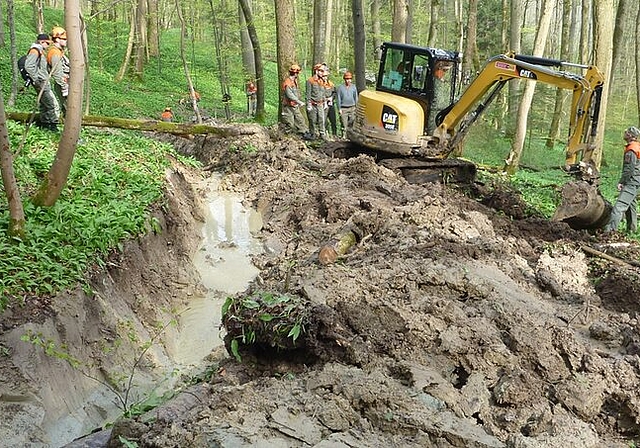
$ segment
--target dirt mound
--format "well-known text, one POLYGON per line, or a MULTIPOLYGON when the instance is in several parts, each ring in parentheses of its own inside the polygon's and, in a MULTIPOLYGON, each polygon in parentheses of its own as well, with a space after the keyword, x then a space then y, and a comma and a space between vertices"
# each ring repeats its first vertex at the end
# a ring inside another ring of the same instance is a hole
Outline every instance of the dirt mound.
POLYGON ((436 184, 414 185, 366 155, 344 160, 331 157, 296 140, 270 140, 263 135, 241 139, 196 139, 181 145, 183 152, 196 155, 208 169, 224 171, 223 186, 240 193, 262 214, 265 251, 253 260, 261 273, 252 286, 252 292, 270 291, 299 297, 308 309, 307 336, 294 350, 262 348, 245 354, 241 365, 231 356, 217 361, 208 380, 148 415, 116 423, 111 440, 120 436, 146 447, 204 446, 369 447, 582 447, 625 446, 640 435, 640 399, 637 306, 637 268, 586 256, 579 244, 594 244, 598 238, 529 214, 513 192, 482 187, 467 192, 436 184), (337 263, 319 264, 318 250, 348 228, 356 234, 356 243, 337 263))

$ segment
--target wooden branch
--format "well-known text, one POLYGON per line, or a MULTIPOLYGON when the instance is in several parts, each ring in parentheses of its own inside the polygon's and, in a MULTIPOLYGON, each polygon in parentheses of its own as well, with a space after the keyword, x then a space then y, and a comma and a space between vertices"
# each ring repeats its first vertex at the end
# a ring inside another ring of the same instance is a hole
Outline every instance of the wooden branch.
MULTIPOLYGON (((116 117, 94 116, 87 115, 82 118, 82 126, 108 127, 133 130, 158 132, 179 135, 208 134, 213 134, 223 137, 231 137, 243 135, 252 135, 264 132, 260 126, 256 125, 233 125, 215 126, 211 125, 183 123, 165 122, 157 120, 141 120, 120 118, 116 117)), ((32 114, 28 113, 13 112, 5 114, 8 119, 25 123, 31 119, 32 114)), ((34 121, 38 119, 38 114, 35 115, 34 121)))
POLYGON ((584 244, 581 244, 581 248, 585 253, 605 259, 612 262, 630 267, 640 267, 640 263, 635 261, 628 261, 609 255, 605 253, 592 248, 584 244))

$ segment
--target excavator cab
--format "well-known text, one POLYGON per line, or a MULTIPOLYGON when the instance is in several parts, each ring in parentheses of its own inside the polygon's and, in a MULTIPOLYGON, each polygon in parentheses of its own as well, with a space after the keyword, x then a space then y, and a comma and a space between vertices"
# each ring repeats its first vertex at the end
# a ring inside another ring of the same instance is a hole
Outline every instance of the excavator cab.
MULTIPOLYGON (((438 113, 445 109, 454 102, 458 86, 458 70, 460 59, 459 53, 398 43, 384 43, 382 47, 382 53, 376 87, 377 92, 387 92, 393 95, 414 99, 423 109, 423 134, 431 134, 438 123, 436 119, 438 113)), ((383 117, 383 123, 391 129, 397 127, 398 123, 394 119, 394 113, 387 110, 383 117)))
POLYGON ((415 46, 409 44, 386 42, 381 47, 382 51, 375 91, 371 90, 360 92, 359 101, 354 129, 348 131, 347 136, 354 143, 377 151, 394 155, 414 155, 424 147, 439 122, 437 118, 440 112, 449 108, 455 101, 460 88, 459 67, 461 58, 459 53, 440 49, 415 46))

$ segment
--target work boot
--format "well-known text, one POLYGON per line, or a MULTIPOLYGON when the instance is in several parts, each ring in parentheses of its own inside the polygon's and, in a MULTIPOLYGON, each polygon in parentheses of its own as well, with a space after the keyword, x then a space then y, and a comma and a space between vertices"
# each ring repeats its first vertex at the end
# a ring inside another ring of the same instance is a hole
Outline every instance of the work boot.
POLYGON ((37 127, 41 128, 41 129, 50 131, 54 132, 58 132, 58 130, 57 123, 41 122, 40 123, 39 121, 35 123, 37 127))

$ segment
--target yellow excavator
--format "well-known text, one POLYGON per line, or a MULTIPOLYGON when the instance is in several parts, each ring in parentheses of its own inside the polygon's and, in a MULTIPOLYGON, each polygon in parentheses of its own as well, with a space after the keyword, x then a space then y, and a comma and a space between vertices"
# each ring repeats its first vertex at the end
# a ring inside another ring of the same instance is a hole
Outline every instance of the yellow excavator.
MULTIPOLYGON (((467 182, 475 176, 475 164, 449 156, 462 154, 462 146, 469 129, 509 80, 516 79, 532 80, 572 91, 569 128, 564 165, 566 170, 593 185, 591 194, 598 208, 604 200, 596 189, 598 173, 592 159, 595 142, 604 78, 602 72, 595 67, 546 58, 508 53, 495 56, 489 59, 483 68, 460 94, 461 88, 465 83, 460 71, 461 55, 457 52, 398 43, 387 42, 382 45, 381 60, 374 90, 365 90, 360 93, 353 128, 346 131, 349 142, 374 151, 382 159, 381 164, 402 172, 409 182, 422 182, 440 180, 467 182), (568 72, 569 67, 581 73, 568 72)), ((580 223, 576 227, 587 228, 595 223, 580 223)), ((571 216, 560 219, 575 218, 571 216)))

